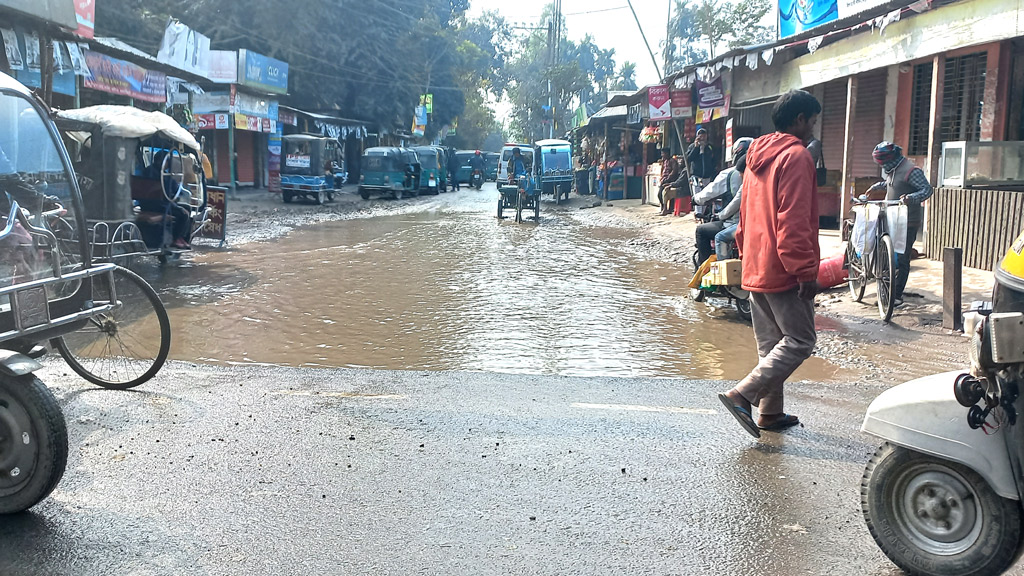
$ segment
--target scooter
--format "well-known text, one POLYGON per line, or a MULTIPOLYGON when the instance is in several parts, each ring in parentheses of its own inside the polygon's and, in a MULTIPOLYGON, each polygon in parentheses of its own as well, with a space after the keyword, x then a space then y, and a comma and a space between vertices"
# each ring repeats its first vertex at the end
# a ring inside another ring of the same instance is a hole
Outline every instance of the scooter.
MULTIPOLYGON (((698 262, 699 258, 699 250, 695 250, 692 258, 694 263, 695 276, 691 282, 692 287, 695 283, 699 286, 690 288, 690 297, 696 302, 703 302, 708 296, 728 299, 730 303, 734 305, 739 316, 746 321, 750 321, 752 316, 749 291, 743 289, 737 281, 727 284, 718 284, 714 279, 715 275, 703 271, 702 264, 698 262)), ((733 258, 738 258, 738 252, 734 243, 731 250, 733 258)))
POLYGON ((471 186, 476 188, 477 190, 481 190, 484 182, 483 173, 481 170, 474 170, 471 176, 471 180, 470 182, 471 186))
POLYGON ((974 307, 965 317, 965 333, 972 335, 970 373, 950 372, 914 380, 884 392, 870 404, 861 430, 885 441, 867 463, 861 485, 862 508, 869 531, 882 551, 897 565, 910 574, 929 576, 978 576, 1000 574, 1015 562, 1022 552, 1022 501, 1024 486, 1024 422, 1019 422, 1024 406, 1020 392, 1024 383, 1024 277, 1024 234, 1014 245, 1018 261, 1013 267, 1018 274, 1008 274, 1003 267, 996 270, 992 305, 974 307))

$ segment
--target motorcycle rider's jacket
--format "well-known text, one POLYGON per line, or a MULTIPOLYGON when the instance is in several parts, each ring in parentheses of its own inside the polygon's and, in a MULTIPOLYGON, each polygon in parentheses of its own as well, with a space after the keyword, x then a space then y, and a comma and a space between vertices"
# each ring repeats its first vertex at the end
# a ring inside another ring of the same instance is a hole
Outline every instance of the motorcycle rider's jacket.
POLYGON ((743 260, 743 288, 749 291, 767 293, 783 292, 796 288, 800 282, 809 282, 817 279, 820 254, 818 235, 818 208, 815 164, 801 140, 790 134, 776 132, 758 138, 750 146, 747 156, 747 168, 744 174, 739 226, 735 237, 743 260))

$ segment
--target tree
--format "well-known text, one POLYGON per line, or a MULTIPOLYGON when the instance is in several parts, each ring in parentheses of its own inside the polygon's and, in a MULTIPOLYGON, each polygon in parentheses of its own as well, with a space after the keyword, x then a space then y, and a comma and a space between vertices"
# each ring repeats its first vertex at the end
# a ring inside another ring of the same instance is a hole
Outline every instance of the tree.
POLYGON ((621 66, 612 85, 611 90, 622 91, 634 91, 638 89, 635 79, 636 64, 632 62, 626 61, 621 66))
POLYGON ((744 0, 733 2, 725 0, 675 0, 673 15, 669 27, 669 35, 665 47, 665 56, 668 72, 675 72, 686 66, 714 58, 723 45, 730 48, 760 44, 774 39, 774 30, 762 22, 771 9, 770 0, 744 0))

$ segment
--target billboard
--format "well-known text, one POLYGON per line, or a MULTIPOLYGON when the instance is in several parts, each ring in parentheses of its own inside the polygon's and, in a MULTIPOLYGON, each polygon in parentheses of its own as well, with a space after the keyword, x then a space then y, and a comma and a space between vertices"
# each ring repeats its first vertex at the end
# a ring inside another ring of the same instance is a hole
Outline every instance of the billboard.
POLYGON ((779 37, 784 38, 798 34, 811 29, 885 4, 889 0, 778 0, 778 23, 779 37))
POLYGON ((210 39, 179 22, 171 20, 166 27, 157 58, 159 62, 202 76, 206 76, 210 66, 210 39))
POLYGON ((244 49, 238 51, 238 83, 243 85, 261 89, 270 93, 287 94, 288 88, 288 64, 284 62, 244 49))
POLYGON ((669 86, 665 85, 648 86, 649 120, 656 121, 670 120, 672 116, 669 86))

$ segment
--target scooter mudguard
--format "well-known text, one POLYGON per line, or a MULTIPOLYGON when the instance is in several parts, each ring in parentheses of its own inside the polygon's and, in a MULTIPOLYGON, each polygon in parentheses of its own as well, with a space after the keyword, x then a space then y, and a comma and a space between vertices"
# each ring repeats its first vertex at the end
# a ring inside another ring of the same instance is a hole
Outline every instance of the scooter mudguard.
POLYGON ((968 409, 960 405, 954 397, 953 383, 962 370, 929 376, 908 382, 885 391, 870 404, 862 427, 862 431, 899 446, 965 465, 981 475, 998 495, 1015 501, 1019 499, 1011 468, 1003 428, 991 434, 969 428, 967 421, 968 409))
POLYGON ((18 377, 32 373, 41 369, 42 365, 34 359, 26 355, 9 350, 0 349, 0 372, 10 376, 18 377))

